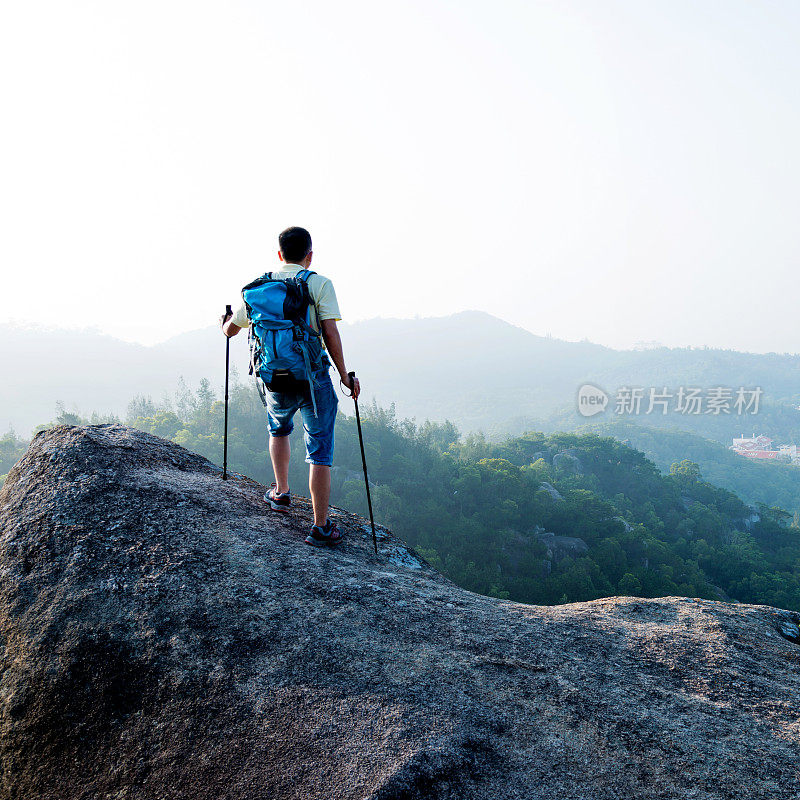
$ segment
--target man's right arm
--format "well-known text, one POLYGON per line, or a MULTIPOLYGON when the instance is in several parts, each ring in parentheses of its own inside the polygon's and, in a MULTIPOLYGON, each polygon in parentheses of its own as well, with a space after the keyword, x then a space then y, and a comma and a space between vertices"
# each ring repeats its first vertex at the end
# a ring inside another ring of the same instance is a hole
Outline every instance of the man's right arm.
POLYGON ((240 332, 243 329, 232 322, 232 317, 224 318, 221 321, 221 325, 223 333, 229 338, 234 336, 240 332))
POLYGON ((243 303, 235 313, 228 317, 222 316, 220 323, 223 333, 229 338, 234 336, 239 333, 242 329, 248 326, 247 311, 246 307, 243 303))

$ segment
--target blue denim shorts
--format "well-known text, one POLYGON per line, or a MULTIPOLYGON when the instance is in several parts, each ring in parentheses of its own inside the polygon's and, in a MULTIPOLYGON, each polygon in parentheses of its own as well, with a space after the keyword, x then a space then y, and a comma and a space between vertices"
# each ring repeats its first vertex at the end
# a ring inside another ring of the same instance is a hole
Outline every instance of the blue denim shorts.
POLYGON ((338 405, 338 400, 326 366, 314 373, 314 391, 318 415, 314 415, 310 387, 299 393, 278 393, 267 390, 265 394, 270 435, 277 437, 286 436, 292 433, 294 427, 293 418, 298 409, 302 415, 306 453, 306 462, 315 465, 331 466, 333 461, 334 441, 334 428, 338 405))

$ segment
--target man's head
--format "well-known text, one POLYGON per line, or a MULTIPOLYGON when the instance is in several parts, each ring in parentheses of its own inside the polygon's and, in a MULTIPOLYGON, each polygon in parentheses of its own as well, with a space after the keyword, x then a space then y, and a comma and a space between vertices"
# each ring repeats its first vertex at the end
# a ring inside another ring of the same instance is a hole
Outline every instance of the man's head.
POLYGON ((286 229, 279 235, 279 256, 282 261, 291 264, 302 264, 307 267, 310 262, 312 254, 312 241, 309 232, 304 228, 292 226, 286 229))

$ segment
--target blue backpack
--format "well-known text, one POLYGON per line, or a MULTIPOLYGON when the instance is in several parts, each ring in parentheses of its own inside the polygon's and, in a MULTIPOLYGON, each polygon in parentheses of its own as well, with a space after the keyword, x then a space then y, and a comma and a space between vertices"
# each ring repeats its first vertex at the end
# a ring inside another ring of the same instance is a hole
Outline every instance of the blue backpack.
POLYGON ((271 271, 244 287, 241 291, 250 322, 249 342, 250 346, 250 374, 255 374, 257 387, 263 403, 266 405, 264 389, 276 392, 300 393, 310 388, 315 417, 317 413, 313 373, 330 363, 322 347, 320 334, 310 325, 310 310, 313 304, 306 280, 315 272, 304 269, 291 278, 273 278, 271 271))

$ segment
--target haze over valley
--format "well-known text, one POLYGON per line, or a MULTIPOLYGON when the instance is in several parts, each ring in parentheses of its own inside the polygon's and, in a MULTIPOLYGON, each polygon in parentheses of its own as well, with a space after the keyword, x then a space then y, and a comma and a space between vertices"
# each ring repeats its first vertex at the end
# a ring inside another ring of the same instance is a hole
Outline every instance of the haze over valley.
MULTIPOLYGON (((674 414, 646 413, 646 401, 638 415, 623 414, 626 421, 690 430, 725 444, 739 434, 768 431, 785 441, 800 439, 800 356, 789 354, 759 354, 707 348, 651 348, 640 350, 616 350, 587 342, 570 342, 533 334, 483 312, 471 311, 444 317, 409 319, 375 319, 341 326, 349 362, 363 381, 366 397, 385 407, 394 402, 398 416, 455 423, 463 432, 480 430, 493 436, 533 429, 569 429, 589 423, 605 423, 617 419, 612 396, 620 387, 701 387, 762 387, 763 398, 757 414, 674 414), (580 385, 594 383, 611 394, 611 403, 603 414, 588 420, 577 413, 576 396, 580 385)), ((224 380, 224 339, 216 326, 188 332, 151 347, 127 342, 94 332, 0 326, 0 357, 10 378, 0 386, 0 426, 26 436, 34 426, 52 419, 57 404, 80 413, 124 416, 132 396, 143 395, 158 400, 175 395, 181 380, 193 390, 204 377, 220 388, 224 380)), ((241 381, 249 382, 247 341, 245 332, 231 340, 231 362, 241 381)))

